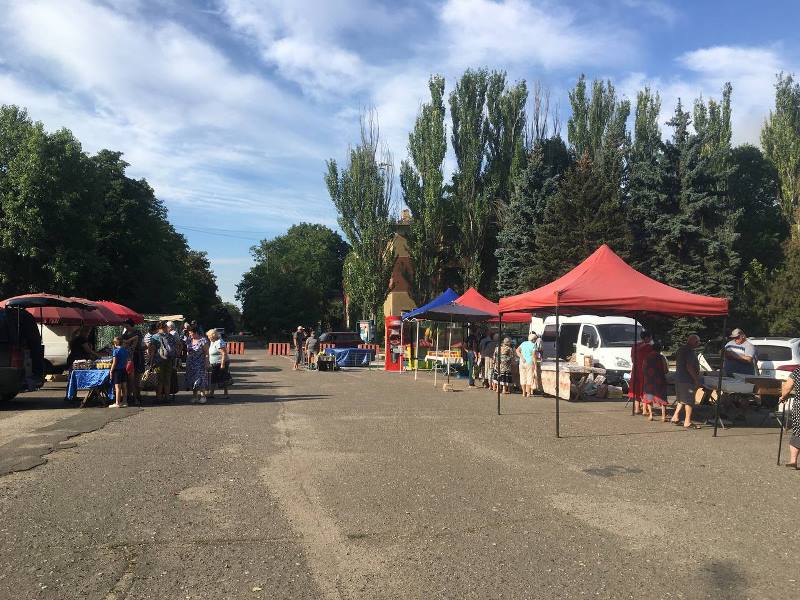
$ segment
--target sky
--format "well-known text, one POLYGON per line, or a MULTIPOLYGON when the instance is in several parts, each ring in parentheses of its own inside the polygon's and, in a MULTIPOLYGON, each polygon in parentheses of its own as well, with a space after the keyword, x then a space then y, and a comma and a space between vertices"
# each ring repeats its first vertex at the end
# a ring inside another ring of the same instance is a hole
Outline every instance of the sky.
MULTIPOLYGON (((621 0, 419 0, 0 0, 0 103, 21 105, 50 130, 65 127, 73 131, 89 154, 104 148, 123 151, 130 177, 146 177, 168 209, 170 220, 195 249, 207 251, 224 300, 235 301, 236 285, 252 263, 249 249, 261 239, 283 234, 292 224, 304 221, 336 227, 336 214, 323 181, 326 159, 345 160, 348 146, 357 142, 360 114, 369 107, 377 111, 382 139, 398 163, 407 156, 407 138, 421 103, 427 99, 427 82, 432 72, 445 75, 448 94, 464 69, 482 67, 507 71, 509 81, 541 82, 558 108, 563 125, 568 117, 567 93, 579 75, 612 79, 620 95, 632 99, 645 84, 661 92, 662 132, 678 98, 689 104, 697 97, 718 97, 725 81, 733 83, 733 142, 758 144, 759 130, 772 104, 776 73, 798 71, 800 46, 796 33, 800 2, 621 0)), ((453 170, 450 157, 444 171, 453 170)))

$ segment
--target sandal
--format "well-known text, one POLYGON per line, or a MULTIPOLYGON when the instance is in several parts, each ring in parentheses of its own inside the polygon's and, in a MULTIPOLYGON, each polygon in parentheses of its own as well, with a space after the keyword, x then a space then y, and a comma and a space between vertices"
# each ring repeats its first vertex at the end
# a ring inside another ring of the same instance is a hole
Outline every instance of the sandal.
POLYGON ((793 468, 798 469, 797 463, 785 463, 784 466, 788 468, 793 468))
POLYGON ((685 429, 701 429, 701 426, 693 423, 689 425, 683 425, 682 427, 685 429))

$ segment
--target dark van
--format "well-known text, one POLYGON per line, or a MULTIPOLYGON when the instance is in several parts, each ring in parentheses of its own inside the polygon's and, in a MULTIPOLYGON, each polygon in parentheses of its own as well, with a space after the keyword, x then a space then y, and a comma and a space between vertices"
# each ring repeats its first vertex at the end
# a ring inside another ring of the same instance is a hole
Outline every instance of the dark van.
POLYGON ((32 315, 24 309, 8 307, 0 309, 0 401, 12 400, 20 391, 31 391, 41 387, 43 380, 44 352, 38 327, 32 315))
POLYGON ((358 347, 358 345, 364 343, 358 332, 325 332, 319 337, 319 342, 323 344, 334 344, 335 347, 340 348, 351 348, 358 347))

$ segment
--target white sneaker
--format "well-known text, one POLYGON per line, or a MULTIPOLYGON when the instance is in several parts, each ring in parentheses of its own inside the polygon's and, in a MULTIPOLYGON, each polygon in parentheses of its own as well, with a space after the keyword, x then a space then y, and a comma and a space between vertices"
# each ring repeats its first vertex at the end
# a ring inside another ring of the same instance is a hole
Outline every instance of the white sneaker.
POLYGON ((122 407, 121 405, 114 403, 109 405, 108 404, 108 408, 118 408, 122 407))
POLYGON ((199 400, 199 403, 202 404, 206 404, 207 400, 205 396, 201 396, 199 400))

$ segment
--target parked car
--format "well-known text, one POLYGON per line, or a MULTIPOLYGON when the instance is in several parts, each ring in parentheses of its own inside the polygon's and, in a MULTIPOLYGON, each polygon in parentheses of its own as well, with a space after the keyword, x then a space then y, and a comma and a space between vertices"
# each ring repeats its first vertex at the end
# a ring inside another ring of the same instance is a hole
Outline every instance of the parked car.
POLYGON ((347 332, 326 332, 322 334, 319 339, 320 343, 327 344, 333 344, 338 348, 348 348, 357 347, 363 342, 358 332, 345 331, 347 332))
POLYGON ((25 310, 13 308, 1 308, 0 313, 0 401, 7 401, 14 398, 20 391, 28 391, 40 388, 43 381, 43 348, 38 327, 33 317, 25 310))
POLYGON ((758 369, 760 374, 767 377, 773 377, 784 380, 788 378, 790 373, 800 366, 800 338, 778 337, 764 337, 760 338, 747 338, 756 348, 758 369))
MULTIPOLYGON (((632 318, 612 316, 578 315, 559 318, 560 332, 560 355, 563 360, 575 353, 577 363, 583 364, 585 356, 592 356, 594 366, 605 369, 607 380, 611 383, 622 384, 625 374, 631 371, 631 350, 634 343, 634 333, 637 329, 640 334, 643 327, 632 318)), ((542 338, 542 351, 544 359, 555 359, 556 333, 555 317, 547 317, 546 319, 536 318, 531 321, 530 331, 539 334, 542 338)))

